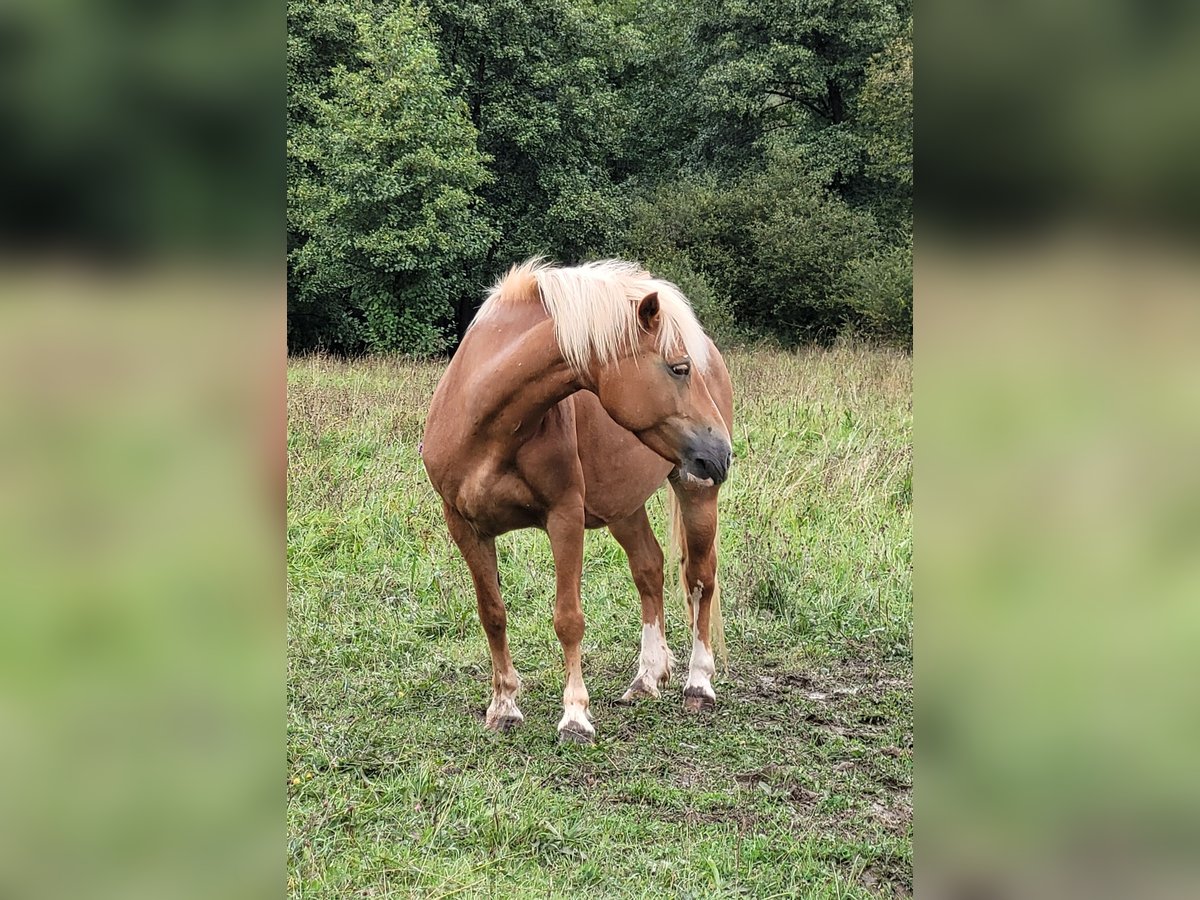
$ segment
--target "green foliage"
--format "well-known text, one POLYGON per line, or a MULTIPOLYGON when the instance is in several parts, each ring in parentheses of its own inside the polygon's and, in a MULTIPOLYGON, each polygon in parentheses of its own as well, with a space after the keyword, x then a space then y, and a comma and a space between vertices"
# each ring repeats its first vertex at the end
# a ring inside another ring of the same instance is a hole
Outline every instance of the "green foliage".
POLYGON ((761 167, 724 183, 710 176, 664 186, 634 206, 629 240, 635 254, 702 278, 702 290, 718 284, 724 289, 721 306, 735 323, 743 332, 774 335, 789 343, 804 340, 828 341, 848 327, 906 341, 911 333, 911 251, 885 244, 871 212, 856 209, 825 190, 804 164, 804 156, 795 150, 772 150, 761 167))
POLYGON ((661 123, 660 141, 642 136, 641 143, 666 161, 646 171, 654 176, 635 201, 625 243, 632 255, 696 273, 722 298, 741 332, 768 334, 787 342, 830 339, 843 330, 865 331, 905 343, 911 342, 911 23, 900 29, 902 10, 883 0, 857 0, 832 6, 820 0, 774 0, 756 5, 732 0, 703 0, 678 7, 662 2, 648 4, 641 21, 651 38, 645 70, 662 81, 663 90, 647 92, 646 133, 661 123))
POLYGON ((295 35, 290 51, 293 76, 323 74, 323 83, 308 82, 296 92, 289 143, 289 337, 294 348, 324 343, 338 349, 394 350, 432 354, 447 348, 455 298, 474 288, 462 275, 464 267, 484 253, 493 232, 476 210, 475 191, 488 179, 464 105, 450 98, 427 30, 412 10, 353 3, 325 6, 316 22, 341 40, 346 58, 325 72, 316 58, 324 43, 295 35))
POLYGON ((885 217, 895 222, 900 231, 906 226, 911 234, 911 207, 913 180, 913 63, 912 24, 911 19, 904 32, 889 43, 886 49, 871 61, 859 100, 859 124, 866 152, 866 174, 878 182, 880 188, 874 193, 885 217))
POLYGON ((441 59, 458 95, 467 103, 483 151, 491 158, 494 177, 480 192, 500 233, 494 249, 502 270, 513 261, 539 252, 570 262, 611 249, 620 231, 623 203, 614 178, 634 114, 621 78, 638 35, 618 25, 602 6, 570 0, 430 0, 430 15, 437 29, 441 59))
POLYGON ((646 82, 637 96, 648 113, 640 140, 649 151, 693 171, 710 167, 734 174, 761 160, 771 142, 783 138, 807 149, 808 166, 819 182, 850 197, 861 190, 862 137, 854 127, 857 96, 862 87, 869 62, 899 30, 899 13, 889 0, 851 0, 833 5, 826 0, 767 0, 758 4, 737 0, 699 0, 683 4, 654 0, 645 4, 638 23, 647 35, 645 58, 639 62, 646 82))
POLYGON ((859 256, 849 262, 841 280, 839 301, 857 313, 859 326, 864 331, 911 346, 913 321, 912 246, 911 242, 903 245, 886 245, 859 256))
POLYGON ((645 0, 430 0, 422 13, 378 0, 289 0, 289 335, 292 347, 435 352, 465 330, 489 282, 514 262, 537 253, 567 263, 606 256, 629 255, 684 287, 708 329, 723 341, 768 334, 786 343, 830 339, 845 330, 864 331, 906 344, 911 342, 912 32, 910 4, 878 0, 772 0, 754 5, 740 0, 645 0))

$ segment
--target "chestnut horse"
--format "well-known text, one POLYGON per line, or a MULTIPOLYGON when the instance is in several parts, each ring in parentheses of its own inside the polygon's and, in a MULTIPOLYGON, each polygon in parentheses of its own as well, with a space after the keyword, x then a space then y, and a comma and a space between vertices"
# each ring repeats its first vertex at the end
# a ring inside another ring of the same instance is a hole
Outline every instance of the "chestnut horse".
POLYGON ((421 447, 427 474, 442 499, 446 523, 471 572, 481 621, 491 650, 493 695, 485 717, 488 728, 502 732, 524 721, 517 704, 520 681, 510 656, 494 539, 511 530, 535 526, 548 532, 556 571, 554 627, 564 651, 566 675, 559 739, 591 742, 595 734, 582 672, 580 644, 585 626, 580 597, 584 530, 607 526, 626 553, 642 606, 639 669, 621 700, 656 697, 670 679, 674 658, 666 642, 663 606, 663 554, 648 521, 645 502, 669 478, 672 523, 681 557, 681 577, 693 642, 683 704, 692 711, 713 707, 714 643, 723 652, 717 571, 717 497, 731 463, 732 386, 723 360, 678 288, 627 262, 605 261, 569 268, 550 266, 536 259, 511 269, 496 285, 472 323, 433 395, 421 447))

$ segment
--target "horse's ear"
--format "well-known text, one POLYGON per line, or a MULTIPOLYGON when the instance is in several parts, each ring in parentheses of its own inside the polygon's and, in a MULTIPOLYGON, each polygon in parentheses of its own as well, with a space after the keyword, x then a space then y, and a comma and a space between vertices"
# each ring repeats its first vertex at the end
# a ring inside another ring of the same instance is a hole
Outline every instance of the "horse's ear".
POLYGON ((638 309, 638 315, 641 326, 648 331, 653 331, 658 322, 659 306, 658 293, 656 291, 648 294, 640 301, 638 309))

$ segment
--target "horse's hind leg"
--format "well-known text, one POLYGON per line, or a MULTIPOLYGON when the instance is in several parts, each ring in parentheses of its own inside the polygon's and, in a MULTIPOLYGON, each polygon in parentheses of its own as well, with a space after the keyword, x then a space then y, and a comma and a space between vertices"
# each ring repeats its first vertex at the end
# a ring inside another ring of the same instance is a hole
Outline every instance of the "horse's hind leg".
POLYGON ((444 503, 444 512, 450 533, 461 551, 471 573, 477 598, 478 614, 489 643, 493 675, 493 696, 486 713, 487 728, 503 732, 523 723, 523 716, 517 706, 516 698, 520 688, 520 679, 512 663, 506 634, 506 610, 499 589, 499 577, 494 539, 481 537, 452 509, 444 503))
POLYGON ((696 711, 714 708, 716 696, 711 683, 715 670, 713 651, 714 611, 719 618, 719 597, 717 579, 717 489, 671 485, 678 502, 682 529, 677 528, 677 539, 681 542, 683 587, 693 644, 684 696, 685 709, 696 711))
POLYGON ((674 659, 665 640, 665 622, 663 610, 663 553, 650 525, 644 506, 630 517, 609 524, 609 529, 626 553, 633 578, 641 600, 642 620, 641 645, 638 672, 620 701, 630 702, 641 697, 658 697, 660 688, 666 685, 671 675, 674 659))

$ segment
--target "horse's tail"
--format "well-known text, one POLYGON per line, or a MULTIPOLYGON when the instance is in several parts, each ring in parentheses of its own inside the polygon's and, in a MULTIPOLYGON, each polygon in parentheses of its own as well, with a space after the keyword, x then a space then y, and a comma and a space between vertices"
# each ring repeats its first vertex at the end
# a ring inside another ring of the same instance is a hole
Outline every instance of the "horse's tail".
MULTIPOLYGON (((690 629, 695 629, 697 611, 693 606, 693 597, 686 584, 687 548, 686 532, 681 508, 675 491, 668 485, 667 490, 669 542, 679 554, 679 574, 678 582, 684 605, 684 613, 690 629)), ((710 606, 710 637, 713 649, 728 672, 728 659, 720 601, 719 567, 714 567, 714 580, 710 606)), ((719 563, 719 527, 714 536, 714 555, 719 563)))

